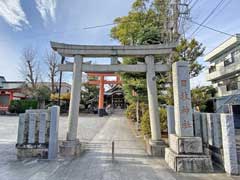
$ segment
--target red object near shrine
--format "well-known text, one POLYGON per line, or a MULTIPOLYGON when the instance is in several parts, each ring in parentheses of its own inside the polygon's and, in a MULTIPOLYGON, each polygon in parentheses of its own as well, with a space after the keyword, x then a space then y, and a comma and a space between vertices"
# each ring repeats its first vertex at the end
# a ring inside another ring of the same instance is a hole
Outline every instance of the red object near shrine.
POLYGON ((98 112, 100 117, 101 117, 105 114, 104 103, 104 85, 107 84, 121 84, 122 82, 120 80, 120 76, 113 73, 87 73, 88 76, 96 76, 94 77, 98 76, 99 78, 99 80, 88 81, 88 84, 97 85, 99 85, 99 93, 98 108, 98 112), (109 76, 114 77, 116 77, 116 80, 110 81, 105 80, 105 77, 111 77, 109 76))
POLYGON ((25 83, 26 82, 18 81, 6 81, 4 77, 2 76, 0 76, 0 112, 6 113, 9 109, 10 104, 12 100, 17 99, 24 99, 25 97, 25 95, 21 93, 22 87, 25 83))

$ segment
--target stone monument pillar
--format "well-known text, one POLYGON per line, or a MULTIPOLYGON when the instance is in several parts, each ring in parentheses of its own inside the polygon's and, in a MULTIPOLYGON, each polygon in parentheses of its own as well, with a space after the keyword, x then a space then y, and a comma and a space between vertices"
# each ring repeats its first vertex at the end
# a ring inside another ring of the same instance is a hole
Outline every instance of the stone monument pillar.
POLYGON ((68 120, 69 122, 66 141, 65 140, 61 146, 60 144, 60 153, 64 156, 72 156, 79 155, 80 153, 80 143, 77 137, 78 118, 79 114, 79 108, 81 92, 82 71, 83 57, 79 55, 74 56, 73 75, 73 81, 71 91, 71 96, 69 109, 69 113, 68 120))
POLYGON ((154 56, 149 55, 145 57, 145 62, 147 66, 147 71, 146 75, 147 85, 148 98, 149 112, 150 119, 151 135, 151 140, 149 141, 149 145, 147 149, 147 150, 150 155, 159 156, 164 156, 164 149, 165 147, 163 142, 161 139, 161 129, 160 124, 159 109, 158 102, 157 89, 156 82, 155 69, 154 56))
POLYGON ((188 63, 184 61, 180 61, 173 64, 172 68, 173 74, 173 86, 174 100, 175 130, 176 134, 169 134, 169 146, 171 147, 165 149, 165 159, 170 167, 174 170, 178 172, 211 172, 213 171, 211 159, 207 156, 203 154, 203 150, 202 139, 199 137, 194 137, 193 130, 193 125, 192 110, 191 101, 190 80, 188 63))

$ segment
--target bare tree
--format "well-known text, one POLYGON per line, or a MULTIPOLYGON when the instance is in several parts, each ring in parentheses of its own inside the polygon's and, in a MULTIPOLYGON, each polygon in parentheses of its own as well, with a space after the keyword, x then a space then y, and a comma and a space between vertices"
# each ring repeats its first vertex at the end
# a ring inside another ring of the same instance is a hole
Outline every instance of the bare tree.
POLYGON ((38 80, 40 76, 39 65, 36 59, 36 51, 32 48, 25 48, 22 53, 22 57, 21 58, 22 62, 20 68, 20 72, 23 76, 27 83, 30 83, 33 89, 36 89, 38 80))
POLYGON ((56 89, 55 88, 55 78, 57 75, 58 70, 57 69, 58 62, 58 58, 56 53, 52 51, 52 52, 49 53, 48 51, 46 54, 46 63, 48 67, 48 76, 51 82, 51 89, 52 93, 54 93, 56 89))

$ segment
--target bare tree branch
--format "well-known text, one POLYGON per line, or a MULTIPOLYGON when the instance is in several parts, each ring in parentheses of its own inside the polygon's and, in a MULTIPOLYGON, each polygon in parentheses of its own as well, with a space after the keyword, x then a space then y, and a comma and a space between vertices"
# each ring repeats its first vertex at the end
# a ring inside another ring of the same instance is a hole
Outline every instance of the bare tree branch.
POLYGON ((58 62, 58 58, 56 53, 52 51, 52 52, 49 53, 48 51, 46 54, 46 58, 45 56, 47 67, 48 65, 48 76, 51 82, 51 89, 52 93, 55 93, 56 89, 55 88, 55 79, 57 75, 58 71, 57 68, 58 62))
POLYGON ((36 59, 36 51, 32 48, 25 48, 22 53, 22 58, 21 56, 22 63, 20 67, 19 71, 22 75, 26 81, 26 82, 31 84, 32 88, 35 89, 39 78, 40 74, 38 63, 36 59))

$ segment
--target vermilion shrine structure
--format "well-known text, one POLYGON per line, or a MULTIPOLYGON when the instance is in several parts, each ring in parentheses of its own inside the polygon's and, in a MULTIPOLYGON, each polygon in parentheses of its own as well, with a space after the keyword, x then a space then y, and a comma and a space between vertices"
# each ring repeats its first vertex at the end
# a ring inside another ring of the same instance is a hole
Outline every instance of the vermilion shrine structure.
POLYGON ((25 99, 26 97, 27 96, 22 93, 22 89, 25 84, 25 82, 17 81, 6 81, 4 77, 2 76, 0 76, 0 113, 3 112, 7 112, 9 110, 10 102, 15 99, 25 99))
POLYGON ((97 85, 99 85, 99 93, 98 108, 98 112, 100 117, 104 116, 105 112, 104 105, 104 85, 107 84, 121 84, 120 77, 120 76, 113 73, 87 73, 88 76, 99 77, 99 80, 94 80, 88 81, 88 84, 97 85), (105 77, 109 77, 107 76, 116 77, 116 80, 105 80, 105 77))

